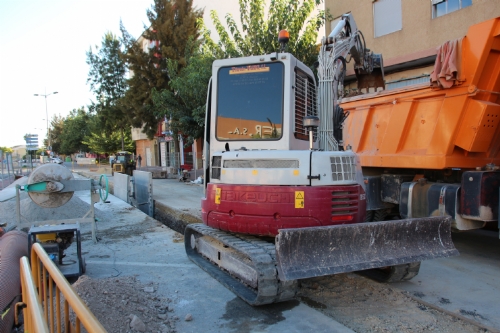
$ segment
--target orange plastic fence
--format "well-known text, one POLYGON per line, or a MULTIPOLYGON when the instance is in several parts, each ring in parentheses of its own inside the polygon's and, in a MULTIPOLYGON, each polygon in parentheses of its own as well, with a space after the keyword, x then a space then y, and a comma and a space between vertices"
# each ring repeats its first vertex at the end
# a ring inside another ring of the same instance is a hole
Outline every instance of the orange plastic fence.
POLYGON ((98 321, 83 301, 73 289, 63 275, 49 257, 41 245, 35 242, 31 249, 31 274, 30 272, 26 257, 21 258, 21 274, 23 303, 27 305, 23 311, 25 323, 25 332, 63 332, 81 332, 81 325, 90 333, 103 333, 107 331, 98 321))

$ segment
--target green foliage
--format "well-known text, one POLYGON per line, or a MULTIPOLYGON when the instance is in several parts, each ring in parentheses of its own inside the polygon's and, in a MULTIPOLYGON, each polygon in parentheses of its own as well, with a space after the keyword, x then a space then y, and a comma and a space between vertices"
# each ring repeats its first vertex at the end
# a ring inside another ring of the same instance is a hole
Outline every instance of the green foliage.
MULTIPOLYGON (((122 150, 122 142, 121 138, 123 134, 117 131, 113 132, 109 135, 102 132, 93 132, 83 140, 83 144, 87 145, 90 151, 92 151, 98 154, 112 154, 122 150)), ((124 143, 125 150, 130 151, 135 151, 135 143, 132 141, 130 132, 123 132, 125 145, 124 143)))
POLYGON ((73 109, 70 113, 64 120, 64 126, 60 138, 61 143, 59 153, 67 155, 82 151, 89 151, 89 147, 83 143, 84 138, 90 135, 90 126, 92 118, 97 117, 88 113, 87 113, 83 107, 77 109, 73 109))
MULTIPOLYGON (((227 31, 214 10, 210 14, 219 37, 219 44, 215 43, 210 37, 210 33, 204 25, 202 18, 198 22, 203 39, 199 40, 190 39, 186 45, 184 58, 186 66, 174 60, 167 60, 167 72, 170 79, 169 89, 153 89, 151 95, 153 102, 153 112, 158 116, 166 116, 170 121, 170 129, 175 133, 180 132, 187 136, 187 144, 203 136, 208 82, 211 75, 211 63, 218 58, 238 57, 276 52, 279 48, 277 37, 280 30, 287 29, 290 34, 289 51, 311 67, 317 57, 317 48, 315 44, 318 31, 323 24, 325 15, 323 11, 313 18, 310 17, 316 6, 320 4, 321 0, 273 0, 270 5, 268 19, 264 18, 264 8, 265 2, 261 0, 240 0, 240 18, 242 25, 241 32, 231 14, 226 14, 227 31)), ((275 125, 270 125, 273 129, 271 137, 279 137, 275 125)))
MULTIPOLYGON (((52 151, 56 153, 56 154, 60 152, 61 148, 62 136, 62 134, 64 130, 64 119, 62 116, 54 115, 51 121, 50 122, 50 144, 52 148, 52 151)), ((49 146, 49 142, 46 138, 46 140, 44 140, 44 144, 47 148, 49 146)))
POLYGON ((192 144, 194 140, 203 136, 205 117, 205 107, 207 95, 207 84, 211 75, 211 65, 214 59, 213 55, 200 52, 200 43, 191 39, 187 42, 185 59, 186 63, 185 67, 180 66, 178 62, 174 60, 167 60, 168 72, 170 79, 169 85, 172 90, 167 90, 157 91, 155 88, 152 93, 152 98, 154 105, 154 111, 160 117, 164 116, 170 120, 170 130, 174 133, 180 132, 186 136, 186 145, 192 144))
POLYGON ((13 149, 11 148, 6 147, 2 146, 0 146, 0 150, 4 152, 5 153, 13 153, 13 149))
POLYGON ((87 82, 100 101, 105 100, 112 104, 116 104, 117 100, 124 96, 126 89, 125 74, 126 76, 126 65, 121 56, 122 52, 121 47, 121 42, 112 33, 108 32, 103 37, 101 47, 95 46, 97 54, 92 53, 92 47, 87 53, 87 63, 90 67, 87 82))
POLYGON ((137 128, 142 128, 151 139, 157 130, 158 122, 167 111, 158 112, 158 106, 154 105, 152 98, 152 91, 173 90, 169 85, 170 78, 167 74, 167 60, 175 61, 180 68, 186 66, 186 42, 191 38, 195 41, 199 35, 196 23, 198 19, 202 17, 202 11, 192 8, 192 1, 178 0, 154 0, 152 7, 146 12, 151 26, 145 29, 143 36, 137 40, 133 39, 121 24, 122 41, 126 48, 123 57, 133 75, 127 82, 129 87, 123 104, 131 118, 132 125, 137 128), (144 52, 144 43, 149 41, 153 41, 156 43, 146 44, 148 51, 144 52))
POLYGON ((228 13, 225 17, 228 31, 222 23, 214 10, 210 12, 216 31, 219 36, 219 43, 215 44, 208 34, 203 34, 207 45, 215 49, 214 53, 225 58, 264 54, 279 51, 278 35, 279 30, 287 29, 291 37, 286 50, 310 67, 317 59, 317 49, 316 42, 319 29, 323 26, 326 17, 331 15, 321 11, 311 19, 311 15, 317 6, 321 4, 324 0, 271 0, 266 21, 264 17, 265 0, 239 0, 240 6, 240 19, 242 27, 240 31, 232 15, 228 13))
POLYGON ((96 112, 98 119, 99 129, 107 134, 125 129, 130 127, 130 122, 125 108, 121 102, 125 94, 127 86, 125 77, 127 70, 126 64, 123 58, 122 44, 112 33, 108 32, 103 36, 101 47, 95 46, 97 53, 93 53, 91 48, 87 53, 87 63, 90 67, 87 82, 90 86, 92 92, 95 94, 97 102, 93 102, 90 108, 91 112, 96 112))

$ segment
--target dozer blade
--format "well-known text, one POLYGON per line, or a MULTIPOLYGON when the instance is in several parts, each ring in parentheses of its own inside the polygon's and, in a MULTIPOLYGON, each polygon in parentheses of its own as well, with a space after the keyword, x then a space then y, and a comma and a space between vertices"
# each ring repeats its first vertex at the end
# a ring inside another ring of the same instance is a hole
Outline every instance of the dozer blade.
POLYGON ((451 239, 451 217, 429 217, 423 218, 319 227, 313 227, 294 229, 281 229, 276 239, 276 252, 279 278, 286 281, 376 268, 421 261, 421 260, 458 255, 451 239))

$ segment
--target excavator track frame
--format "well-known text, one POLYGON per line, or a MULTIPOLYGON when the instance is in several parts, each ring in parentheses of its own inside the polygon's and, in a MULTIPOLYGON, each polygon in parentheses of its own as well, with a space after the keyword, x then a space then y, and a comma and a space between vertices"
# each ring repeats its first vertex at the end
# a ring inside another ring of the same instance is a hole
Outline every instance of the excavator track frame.
POLYGON ((298 289, 298 280, 283 281, 279 280, 276 265, 276 255, 275 244, 253 236, 238 234, 233 234, 215 229, 202 224, 191 224, 186 227, 184 236, 186 253, 191 260, 210 275, 250 305, 255 306, 285 301, 294 299, 298 289), (216 241, 222 244, 224 248, 232 249, 249 259, 257 274, 257 280, 256 289, 245 283, 239 278, 203 254, 198 252, 199 247, 198 239, 207 236, 216 241))

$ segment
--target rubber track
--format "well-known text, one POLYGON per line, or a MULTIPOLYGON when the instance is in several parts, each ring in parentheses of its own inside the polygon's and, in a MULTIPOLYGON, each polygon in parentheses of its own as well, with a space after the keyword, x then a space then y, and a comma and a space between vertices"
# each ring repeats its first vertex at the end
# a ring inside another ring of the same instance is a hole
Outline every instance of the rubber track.
POLYGON ((238 296, 251 305, 261 305, 285 301, 294 298, 298 288, 298 281, 280 281, 277 274, 274 244, 265 241, 253 236, 239 235, 229 233, 215 229, 202 224, 190 224, 186 228, 184 237, 186 253, 190 259, 222 284, 233 292, 238 296), (190 241, 193 233, 195 237, 208 236, 241 253, 248 257, 254 265, 258 273, 257 290, 251 288, 243 283, 215 264, 208 260, 191 248, 190 241))

